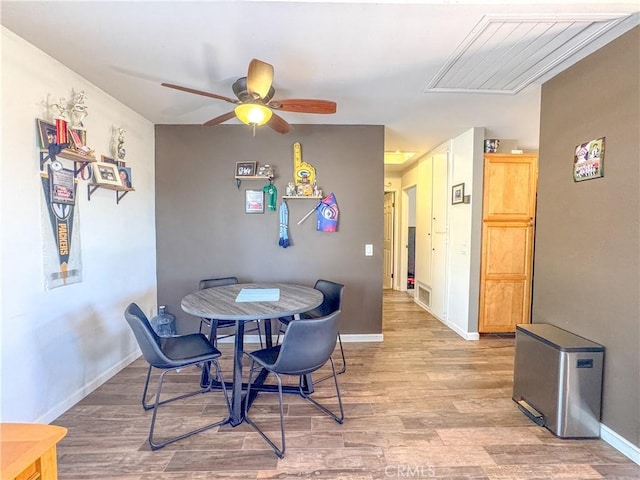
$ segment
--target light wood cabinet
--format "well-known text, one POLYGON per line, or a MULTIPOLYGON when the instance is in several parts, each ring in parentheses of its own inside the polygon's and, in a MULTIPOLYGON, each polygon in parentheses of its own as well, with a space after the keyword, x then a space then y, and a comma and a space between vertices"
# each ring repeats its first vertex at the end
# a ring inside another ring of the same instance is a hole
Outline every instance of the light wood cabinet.
POLYGON ((57 480, 57 461, 56 444, 67 434, 67 429, 59 426, 40 424, 1 423, 0 428, 1 474, 0 478, 4 480, 57 480))
POLYGON ((484 154, 484 177, 482 244, 480 288, 479 333, 506 332, 514 332, 517 324, 530 323, 533 252, 537 179, 537 155, 529 154, 484 154))

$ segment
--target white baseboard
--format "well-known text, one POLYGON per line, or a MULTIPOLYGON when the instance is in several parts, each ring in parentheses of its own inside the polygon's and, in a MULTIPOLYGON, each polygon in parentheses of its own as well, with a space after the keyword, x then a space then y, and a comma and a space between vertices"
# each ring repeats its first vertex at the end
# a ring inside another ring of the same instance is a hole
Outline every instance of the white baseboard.
MULTIPOLYGON (((382 342, 384 338, 383 334, 341 334, 341 339, 343 343, 372 342, 382 342)), ((256 335, 245 335, 244 340, 244 344, 259 344, 261 339, 256 335)), ((235 338, 231 337, 226 337, 218 340, 219 343, 233 343, 235 338)))
POLYGON ((415 296, 414 302, 438 320, 464 339, 471 341, 479 340, 479 333, 475 332, 466 332, 456 325, 440 317, 430 310, 430 308, 420 301, 415 296))
POLYGON ((636 446, 620 435, 603 424, 600 424, 600 438, 634 462, 640 465, 640 447, 636 446))
POLYGON ((382 334, 341 334, 340 336, 343 343, 353 343, 364 342, 362 343, 371 342, 383 342, 385 336, 381 333, 382 334))
POLYGON ((457 334, 463 338, 464 339, 470 341, 474 341, 479 340, 479 333, 473 332, 467 332, 463 330, 458 326, 450 322, 446 322, 446 325, 457 334))
POLYGON ((137 349, 118 363, 88 383, 37 419, 33 423, 40 423, 49 424, 76 404, 133 362, 141 355, 141 351, 137 349))

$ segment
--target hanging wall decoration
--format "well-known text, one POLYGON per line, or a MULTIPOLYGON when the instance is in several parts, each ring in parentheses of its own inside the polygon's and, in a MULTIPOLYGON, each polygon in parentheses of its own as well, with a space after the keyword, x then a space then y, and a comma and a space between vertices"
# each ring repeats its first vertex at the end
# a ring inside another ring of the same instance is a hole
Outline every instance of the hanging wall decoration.
POLYGON ((75 166, 75 161, 68 160, 68 150, 73 141, 69 136, 71 131, 67 119, 64 98, 54 106, 57 111, 53 123, 42 120, 36 120, 39 136, 41 180, 42 189, 41 202, 41 219, 44 277, 45 288, 49 290, 58 287, 82 281, 82 270, 80 249, 79 224, 76 198, 77 184, 75 166), (71 168, 65 168, 62 161, 71 162, 71 168))
POLYGON ((75 201, 76 181, 73 175, 73 171, 62 168, 56 164, 47 165, 47 173, 41 172, 42 188, 42 219, 43 257, 45 281, 45 288, 49 290, 58 287, 82 281, 82 269, 80 249, 79 223, 77 205, 75 201))
POLYGON ((319 201, 317 205, 310 210, 298 223, 298 225, 302 224, 305 220, 315 212, 317 212, 317 217, 316 230, 323 232, 338 232, 338 224, 339 210, 336 198, 333 192, 319 201))
POLYGON ((287 202, 283 200, 280 206, 279 215, 279 235, 280 233, 279 242, 279 247, 286 248, 291 246, 291 242, 289 238, 288 229, 288 217, 289 215, 287 202))
POLYGON ((260 214, 264 213, 264 194, 263 190, 245 190, 245 213, 250 214, 260 214))
POLYGON ((322 198, 322 190, 318 187, 316 179, 316 171, 314 166, 302 159, 302 154, 301 145, 298 141, 293 144, 293 173, 294 181, 289 183, 286 190, 286 194, 287 198, 301 197, 318 198, 322 198))
POLYGON ((605 146, 605 137, 602 137, 576 146, 575 150, 573 166, 573 177, 575 182, 578 182, 596 178, 603 177, 603 166, 605 146))
POLYGON ((332 193, 321 200, 318 206, 317 213, 317 223, 316 230, 323 232, 337 232, 338 226, 339 208, 334 193, 332 193))

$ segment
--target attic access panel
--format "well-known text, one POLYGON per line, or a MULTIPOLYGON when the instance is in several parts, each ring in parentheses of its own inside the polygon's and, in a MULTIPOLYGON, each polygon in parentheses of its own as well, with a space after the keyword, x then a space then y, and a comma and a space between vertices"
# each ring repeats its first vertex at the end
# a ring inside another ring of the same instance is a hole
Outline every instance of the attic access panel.
POLYGON ((517 16, 505 15, 487 15, 483 17, 432 80, 425 88, 423 92, 458 92, 515 94, 625 19, 628 15, 607 14, 569 15, 551 15, 517 16))

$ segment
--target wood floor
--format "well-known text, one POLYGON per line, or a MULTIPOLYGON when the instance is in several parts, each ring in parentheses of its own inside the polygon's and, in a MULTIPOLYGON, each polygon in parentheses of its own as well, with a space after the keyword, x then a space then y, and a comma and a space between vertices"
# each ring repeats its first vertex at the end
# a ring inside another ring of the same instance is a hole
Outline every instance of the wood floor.
MULTIPOLYGON (((445 479, 635 479, 640 478, 640 467, 601 440, 562 440, 529 421, 512 402, 513 337, 485 336, 479 342, 465 341, 415 305, 412 298, 403 293, 387 291, 384 296, 384 343, 346 344, 347 372, 339 377, 347 419, 340 426, 303 400, 293 395, 286 396, 287 452, 281 461, 249 426, 215 428, 153 452, 146 442, 151 413, 143 411, 139 403, 146 370, 144 361, 139 359, 53 422, 70 429, 59 445, 59 479, 159 480, 314 479, 320 480, 445 479)), ((159 418, 159 433, 173 434, 221 415, 222 399, 218 391, 191 398, 159 418)), ((272 433, 277 435, 278 419, 277 395, 261 394, 251 412, 272 433)), ((198 372, 192 368, 176 375, 170 389, 175 392, 198 385, 198 372)), ((317 385, 316 395, 324 401, 332 402, 330 380, 317 385)), ((226 358, 222 365, 229 376, 230 344, 220 346, 226 358)))

